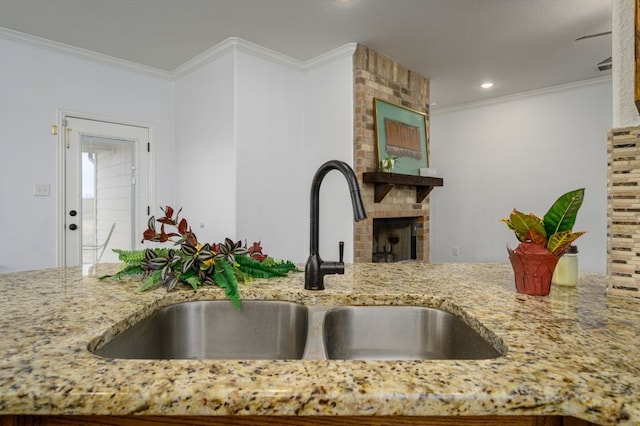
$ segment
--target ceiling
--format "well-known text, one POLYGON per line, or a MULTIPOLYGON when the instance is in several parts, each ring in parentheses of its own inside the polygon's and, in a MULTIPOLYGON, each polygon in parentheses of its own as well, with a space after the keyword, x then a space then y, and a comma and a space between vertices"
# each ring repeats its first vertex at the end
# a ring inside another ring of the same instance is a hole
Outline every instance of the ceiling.
POLYGON ((611 56, 611 35, 574 41, 582 35, 611 31, 611 0, 228 0, 0 0, 0 27, 85 49, 169 72, 229 37, 237 37, 260 45, 303 62, 348 43, 360 43, 388 56, 431 79, 431 98, 437 109, 559 85, 608 76, 610 71, 600 72, 596 64, 611 56), (480 89, 480 84, 486 80, 495 81, 495 86, 489 90, 480 89))

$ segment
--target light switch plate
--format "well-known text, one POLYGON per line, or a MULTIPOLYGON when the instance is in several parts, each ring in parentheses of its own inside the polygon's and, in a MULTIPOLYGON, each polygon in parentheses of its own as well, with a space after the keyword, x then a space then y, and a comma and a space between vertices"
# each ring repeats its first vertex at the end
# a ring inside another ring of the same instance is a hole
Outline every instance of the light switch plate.
POLYGON ((50 184, 34 184, 33 187, 33 195, 36 196, 50 196, 50 184))

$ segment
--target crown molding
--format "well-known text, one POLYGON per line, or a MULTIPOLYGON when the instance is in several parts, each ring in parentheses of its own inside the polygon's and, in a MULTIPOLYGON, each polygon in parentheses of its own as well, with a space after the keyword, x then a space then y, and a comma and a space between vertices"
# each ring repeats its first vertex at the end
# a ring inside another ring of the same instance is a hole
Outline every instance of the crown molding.
POLYGON ((228 38, 189 60, 175 69, 171 73, 171 77, 174 81, 191 73, 210 62, 228 53, 233 51, 235 47, 235 43, 233 38, 228 38))
POLYGON ((241 51, 249 54, 281 65, 306 72, 320 67, 326 64, 346 56, 352 56, 357 46, 357 43, 349 43, 320 55, 307 61, 301 61, 252 42, 236 37, 231 37, 226 39, 175 69, 171 74, 172 79, 178 79, 185 76, 212 61, 232 51, 241 51))
POLYGON ((236 49, 252 55, 290 68, 299 69, 303 68, 304 62, 257 44, 240 38, 234 38, 236 49))
POLYGON ((304 62, 303 67, 304 71, 310 71, 317 68, 321 67, 338 59, 345 57, 352 57, 357 47, 357 43, 348 43, 304 62))
POLYGON ((258 57, 290 67, 299 69, 303 67, 303 62, 296 60, 285 55, 254 43, 235 37, 229 37, 188 61, 171 72, 171 78, 175 80, 185 76, 214 60, 228 53, 235 51, 242 51, 258 57))
POLYGON ((0 27, 0 38, 11 40, 90 61, 167 80, 175 80, 185 76, 212 61, 232 51, 241 51, 272 62, 302 71, 310 71, 345 56, 352 55, 357 47, 357 43, 350 43, 332 50, 306 61, 301 61, 252 42, 236 37, 230 37, 215 45, 209 49, 186 62, 170 72, 156 68, 102 54, 85 49, 54 41, 9 29, 0 27))
POLYGON ((85 49, 73 46, 39 37, 1 27, 0 28, 0 38, 6 39, 19 42, 51 51, 98 63, 163 79, 168 80, 172 78, 169 72, 156 68, 102 54, 85 49))
POLYGON ((563 91, 612 81, 611 75, 602 77, 574 82, 530 91, 522 92, 510 95, 488 99, 486 100, 456 105, 439 109, 430 109, 430 117, 434 117, 438 115, 453 112, 492 105, 509 101, 518 100, 530 97, 551 93, 555 93, 563 91))
MULTIPOLYGON (((224 40, 170 72, 156 68, 102 54, 88 50, 9 29, 0 26, 0 38, 11 40, 37 47, 110 66, 167 80, 176 80, 192 72, 213 60, 235 50, 242 51, 270 61, 306 72, 320 67, 346 56, 352 56, 357 47, 357 43, 349 43, 332 50, 306 61, 300 61, 283 54, 237 37, 231 37, 224 40)), ((510 101, 547 93, 551 93, 611 81, 611 75, 597 78, 494 98, 481 101, 456 105, 430 111, 430 116, 479 107, 510 101)))

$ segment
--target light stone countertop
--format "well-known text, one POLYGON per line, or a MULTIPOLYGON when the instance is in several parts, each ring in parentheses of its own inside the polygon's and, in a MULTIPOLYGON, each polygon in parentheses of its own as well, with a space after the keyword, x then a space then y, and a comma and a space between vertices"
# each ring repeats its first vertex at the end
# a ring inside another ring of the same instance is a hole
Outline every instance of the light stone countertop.
MULTIPOLYGON (((80 268, 55 269, 0 275, 0 414, 205 415, 263 414, 268 415, 568 415, 603 424, 640 424, 640 300, 607 297, 605 276, 581 273, 578 288, 554 288, 548 298, 515 294, 511 266, 503 264, 432 264, 405 262, 392 264, 359 264, 347 267, 346 275, 325 277, 326 291, 304 291, 302 273, 268 281, 258 280, 241 288, 242 298, 290 300, 306 304, 403 304, 435 306, 478 321, 495 336, 494 343, 506 350, 506 355, 497 359, 453 361, 224 360, 116 360, 97 357, 86 350, 90 341, 123 328, 161 306, 187 300, 224 298, 223 290, 213 287, 194 291, 185 289, 168 293, 163 289, 138 293, 139 281, 99 281, 96 277, 82 276, 80 268)), ((96 273, 115 272, 115 265, 106 265, 96 273)))

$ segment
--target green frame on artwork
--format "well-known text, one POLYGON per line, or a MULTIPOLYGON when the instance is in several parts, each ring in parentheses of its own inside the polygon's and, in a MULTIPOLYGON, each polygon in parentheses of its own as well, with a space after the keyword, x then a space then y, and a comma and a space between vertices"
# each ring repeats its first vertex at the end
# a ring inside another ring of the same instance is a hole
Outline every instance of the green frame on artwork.
POLYGON ((389 156, 397 157, 394 173, 420 176, 420 168, 427 168, 429 163, 428 158, 428 139, 426 123, 426 114, 421 112, 385 101, 374 97, 374 117, 378 159, 378 168, 380 168, 380 162, 389 156))

